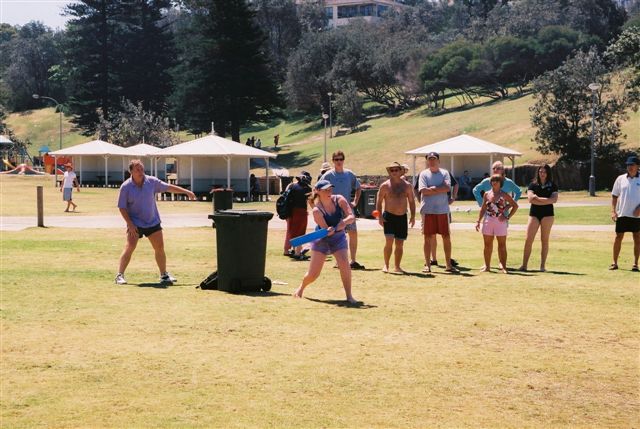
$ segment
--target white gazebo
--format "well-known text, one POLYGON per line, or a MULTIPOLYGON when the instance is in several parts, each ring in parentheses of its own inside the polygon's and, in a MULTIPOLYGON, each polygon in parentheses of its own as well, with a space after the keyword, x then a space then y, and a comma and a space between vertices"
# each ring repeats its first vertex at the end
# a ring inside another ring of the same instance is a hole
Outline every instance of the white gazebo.
POLYGON ((125 162, 130 155, 125 148, 100 140, 96 140, 77 145, 49 153, 54 157, 61 156, 71 156, 74 160, 74 166, 80 177, 80 183, 87 182, 104 182, 104 186, 108 186, 110 181, 125 180, 125 172, 127 169, 125 162))
POLYGON ((515 157, 523 155, 521 153, 469 135, 463 134, 462 135, 444 140, 405 152, 405 154, 412 156, 413 160, 413 176, 416 177, 416 158, 420 156, 423 157, 432 152, 437 152, 440 156, 440 163, 441 167, 449 170, 451 174, 457 177, 465 170, 469 171, 471 177, 475 179, 481 179, 485 172, 491 173, 491 165, 496 161, 504 162, 504 158, 510 159, 512 167, 512 177, 515 177, 515 157))
POLYGON ((161 171, 158 171, 158 161, 161 157, 161 148, 144 143, 124 148, 129 154, 129 159, 137 159, 148 158, 149 162, 145 162, 145 166, 148 168, 148 172, 162 180, 166 180, 166 166, 163 167, 161 171))
MULTIPOLYGON (((176 158, 177 170, 176 185, 188 185, 192 191, 196 193, 209 192, 213 186, 225 186, 233 189, 237 192, 249 192, 250 188, 249 178, 250 158, 264 158, 268 177, 269 159, 278 156, 269 152, 242 144, 214 135, 209 135, 204 137, 162 149, 156 155, 176 158)), ((268 194, 268 180, 267 182, 267 196, 268 194)))

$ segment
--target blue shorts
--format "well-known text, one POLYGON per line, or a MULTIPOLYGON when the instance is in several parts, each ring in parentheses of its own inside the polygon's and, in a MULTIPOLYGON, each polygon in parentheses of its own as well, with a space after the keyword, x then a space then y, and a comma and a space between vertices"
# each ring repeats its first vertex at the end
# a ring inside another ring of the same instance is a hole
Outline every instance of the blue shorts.
POLYGON ((346 237, 345 231, 339 231, 330 236, 324 238, 313 242, 311 246, 311 250, 320 252, 326 255, 332 254, 340 250, 348 249, 348 243, 346 237))
POLYGON ((63 201, 71 201, 72 199, 72 194, 73 188, 63 188, 63 201))

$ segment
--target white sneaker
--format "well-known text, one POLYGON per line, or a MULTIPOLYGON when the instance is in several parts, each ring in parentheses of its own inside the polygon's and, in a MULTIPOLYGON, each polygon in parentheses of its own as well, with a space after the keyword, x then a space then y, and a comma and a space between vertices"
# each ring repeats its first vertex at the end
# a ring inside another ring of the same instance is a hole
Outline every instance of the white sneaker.
POLYGON ((170 272, 166 272, 161 275, 160 280, 161 283, 173 283, 177 281, 178 280, 169 273, 170 272))
POLYGON ((115 278, 115 283, 119 285, 123 285, 128 283, 127 282, 122 273, 118 273, 115 278))

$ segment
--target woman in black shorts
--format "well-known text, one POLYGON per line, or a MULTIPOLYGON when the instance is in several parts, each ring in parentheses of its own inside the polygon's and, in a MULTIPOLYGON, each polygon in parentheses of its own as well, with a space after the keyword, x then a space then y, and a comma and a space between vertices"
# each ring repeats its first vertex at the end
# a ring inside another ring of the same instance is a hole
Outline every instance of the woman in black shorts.
POLYGON ((527 229, 527 233, 523 255, 523 261, 520 271, 527 271, 528 262, 531 254, 533 242, 539 228, 541 229, 541 253, 540 272, 547 270, 545 266, 549 248, 549 238, 551 229, 554 222, 554 209, 553 204, 557 202, 558 194, 558 188, 552 180, 552 172, 550 166, 546 164, 538 168, 536 178, 529 184, 527 194, 528 200, 531 204, 527 229))

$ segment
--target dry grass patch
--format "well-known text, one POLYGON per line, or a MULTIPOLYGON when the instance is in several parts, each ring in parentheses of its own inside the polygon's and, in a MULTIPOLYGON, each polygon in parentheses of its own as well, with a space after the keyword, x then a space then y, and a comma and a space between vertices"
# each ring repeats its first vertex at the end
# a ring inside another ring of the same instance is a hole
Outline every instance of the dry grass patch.
MULTIPOLYGON (((607 272, 611 239, 610 235, 554 233, 548 273, 479 274, 481 243, 476 233, 459 233, 454 236, 454 254, 465 267, 461 276, 448 276, 438 268, 433 276, 421 275, 421 240, 414 229, 407 243, 404 266, 414 274, 403 276, 380 273, 382 234, 368 231, 361 234, 361 261, 370 269, 354 273, 354 295, 365 303, 360 307, 345 307, 338 272, 328 264, 321 278, 309 288, 303 301, 290 298, 307 265, 280 256, 283 232, 269 231, 266 275, 279 282, 269 294, 239 295, 197 290, 194 286, 215 267, 215 231, 207 228, 165 230, 170 267, 180 280, 175 286, 160 289, 149 245, 142 241, 129 269, 127 286, 113 285, 114 270, 123 244, 121 230, 66 230, 53 228, 1 234, 2 425, 8 427, 294 427, 633 427, 638 420, 639 277, 628 271, 629 243, 623 249, 622 271, 607 272)), ((509 242, 511 266, 521 257, 523 234, 513 234, 509 242)), ((535 246, 531 266, 537 263, 535 246)))

